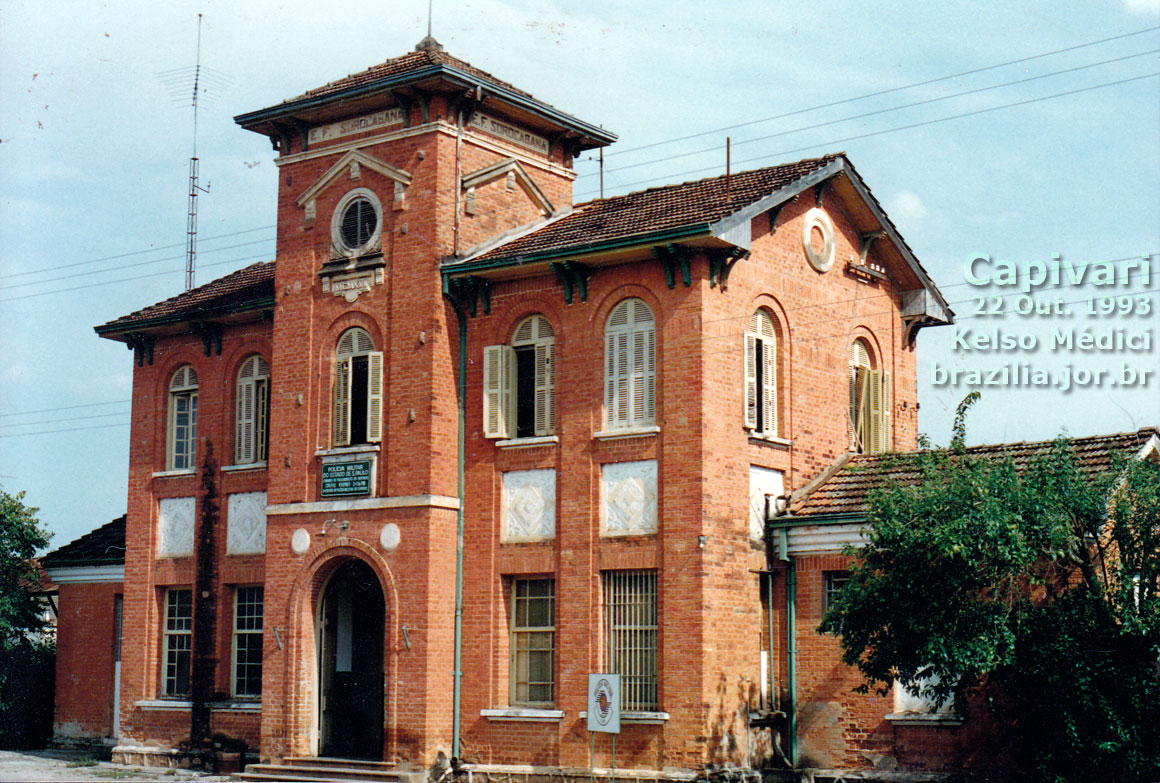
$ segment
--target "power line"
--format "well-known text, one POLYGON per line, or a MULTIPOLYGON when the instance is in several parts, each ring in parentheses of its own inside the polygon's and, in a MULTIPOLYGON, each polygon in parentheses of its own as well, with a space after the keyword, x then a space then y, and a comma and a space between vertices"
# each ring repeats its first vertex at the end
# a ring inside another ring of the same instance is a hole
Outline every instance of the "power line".
POLYGON ((789 117, 813 111, 889 94, 1017 64, 1023 63, 1063 53, 1160 30, 1160 25, 1148 28, 1079 44, 1043 53, 913 83, 814 106, 760 119, 745 122, 629 148, 619 149, 604 154, 606 158, 668 144, 789 117))
MULTIPOLYGON (((160 272, 138 275, 132 278, 124 278, 99 282, 78 286, 28 294, 0 299, 0 303, 12 302, 20 300, 90 288, 127 282, 133 282, 141 279, 172 274, 176 270, 165 270, 160 272)), ((268 258, 268 254, 262 254, 244 258, 232 259, 205 265, 202 268, 207 268, 268 258)))
POLYGON ((42 413, 77 409, 129 403, 132 400, 127 399, 113 401, 63 406, 53 408, 11 413, 0 413, 0 418, 5 417, 31 415, 42 413))
MULTIPOLYGON (((0 291, 7 291, 18 288, 41 285, 49 283, 118 271, 124 269, 160 263, 184 258, 184 256, 169 256, 161 258, 110 267, 104 269, 75 273, 53 278, 4 286, 0 286, 0 291)), ((204 255, 212 253, 271 242, 273 239, 258 240, 199 251, 200 255, 204 255)))
MULTIPOLYGON (((1160 52, 1160 48, 1093 63, 988 86, 976 88, 952 94, 881 109, 782 131, 754 138, 733 142, 732 146, 737 147, 805 131, 865 118, 877 115, 944 101, 1001 88, 1030 82, 1068 73, 1084 70, 1160 52)), ((720 146, 714 146, 603 170, 605 174, 646 166, 713 152, 719 152, 720 146)), ((594 176, 599 172, 590 172, 580 177, 594 176)))
MULTIPOLYGON (((143 250, 127 252, 110 256, 67 264, 55 265, 49 270, 39 269, 4 275, 0 275, 0 280, 35 274, 43 274, 47 271, 53 271, 98 263, 105 261, 123 258, 175 248, 184 247, 185 242, 160 246, 143 250)), ((210 240, 230 237, 252 232, 276 228, 276 225, 268 225, 205 238, 206 241, 210 240)))
MULTIPOLYGON (((1076 94, 1160 76, 1160 71, 1080 88, 944 117, 909 124, 803 146, 771 153, 766 153, 739 161, 739 165, 769 158, 778 155, 782 155, 822 147, 830 147, 844 143, 963 118, 980 115, 1004 109, 1012 108, 1076 94)), ((720 166, 709 166, 620 185, 621 188, 629 188, 681 175, 686 176, 719 170, 720 166)), ((597 191, 586 191, 578 195, 589 196, 597 191)))
POLYGON ((22 433, 0 434, 0 438, 11 438, 65 432, 73 432, 85 430, 102 429, 130 426, 130 422, 118 424, 96 425, 81 427, 69 427, 52 430, 46 430, 22 433))
POLYGON ((54 424, 71 421, 77 421, 104 418, 129 416, 129 412, 121 412, 96 414, 85 416, 57 418, 53 418, 41 421, 0 424, 0 428, 7 427, 15 427, 30 426, 48 424, 54 424))

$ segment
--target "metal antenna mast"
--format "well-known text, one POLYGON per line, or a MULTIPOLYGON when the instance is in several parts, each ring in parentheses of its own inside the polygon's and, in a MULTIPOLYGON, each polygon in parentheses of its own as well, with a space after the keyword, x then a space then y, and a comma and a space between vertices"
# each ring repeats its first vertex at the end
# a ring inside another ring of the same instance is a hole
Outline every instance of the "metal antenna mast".
POLYGON ((202 21, 203 15, 198 13, 197 51, 192 96, 193 120, 193 153, 189 162, 189 190, 187 224, 186 265, 186 291, 192 289, 195 284, 195 275, 197 244, 196 238, 197 232, 198 192, 209 193, 209 188, 203 188, 198 184, 199 162, 197 155, 197 137, 198 107, 200 84, 200 54, 202 21))

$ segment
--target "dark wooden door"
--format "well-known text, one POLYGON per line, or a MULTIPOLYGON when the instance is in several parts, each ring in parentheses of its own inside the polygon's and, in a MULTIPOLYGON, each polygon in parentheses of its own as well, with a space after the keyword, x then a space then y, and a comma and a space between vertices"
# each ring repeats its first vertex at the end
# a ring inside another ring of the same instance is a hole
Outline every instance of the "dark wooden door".
POLYGON ((322 629, 319 654, 321 695, 320 702, 320 756, 381 760, 384 717, 383 696, 384 601, 380 584, 372 569, 361 560, 351 559, 338 568, 325 589, 321 610, 322 629))

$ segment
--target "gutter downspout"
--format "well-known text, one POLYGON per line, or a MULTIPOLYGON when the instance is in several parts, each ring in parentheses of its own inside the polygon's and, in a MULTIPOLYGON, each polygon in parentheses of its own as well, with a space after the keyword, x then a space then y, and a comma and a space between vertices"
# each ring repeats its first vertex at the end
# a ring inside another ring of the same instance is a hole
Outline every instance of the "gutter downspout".
POLYGON ((465 468, 465 422, 467 317, 461 306, 449 293, 448 280, 444 278, 444 294, 452 304, 456 313, 459 329, 459 345, 457 389, 457 494, 458 498, 457 519, 455 604, 453 683, 453 715, 452 768, 458 768, 460 753, 460 723, 463 597, 465 468))
POLYGON ((796 766, 796 666, 797 659, 796 640, 796 574, 795 563, 788 553, 788 529, 783 527, 779 531, 779 557, 785 563, 786 575, 786 633, 787 655, 787 674, 786 683, 788 699, 787 712, 787 755, 792 765, 796 766))

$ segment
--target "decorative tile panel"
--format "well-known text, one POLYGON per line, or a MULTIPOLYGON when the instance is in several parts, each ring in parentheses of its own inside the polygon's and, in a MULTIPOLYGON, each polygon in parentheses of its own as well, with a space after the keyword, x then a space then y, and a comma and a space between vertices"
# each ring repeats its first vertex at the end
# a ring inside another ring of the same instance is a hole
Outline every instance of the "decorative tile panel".
POLYGON ((503 518, 501 540, 505 542, 550 540, 555 537, 556 473, 555 469, 512 471, 503 473, 503 518))
POLYGON ((262 492, 229 494, 228 508, 227 554, 235 555, 244 554, 262 554, 265 550, 266 518, 267 492, 262 492))
POLYGON ((191 497, 161 499, 159 503, 158 555, 164 557, 172 557, 189 556, 193 554, 194 540, 195 498, 191 497))
POLYGON ((657 464, 655 460, 641 461, 603 464, 602 469, 602 481, 601 536, 621 536, 657 533, 657 464))
POLYGON ((783 472, 755 466, 750 466, 749 514, 749 533, 751 538, 755 540, 763 540, 765 514, 766 510, 765 501, 765 495, 778 496, 784 494, 783 472))

